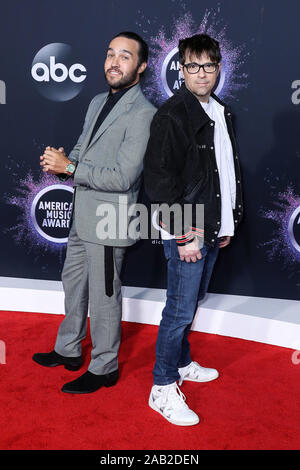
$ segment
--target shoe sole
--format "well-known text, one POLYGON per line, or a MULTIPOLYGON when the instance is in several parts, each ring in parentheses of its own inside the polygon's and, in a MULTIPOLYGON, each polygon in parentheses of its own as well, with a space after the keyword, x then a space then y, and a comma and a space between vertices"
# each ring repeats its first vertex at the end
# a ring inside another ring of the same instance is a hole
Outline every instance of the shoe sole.
POLYGON ((79 370, 82 365, 76 366, 71 365, 69 364, 57 363, 53 363, 48 365, 40 362, 33 358, 33 361, 40 365, 44 367, 52 368, 53 367, 60 366, 64 366, 64 368, 71 371, 75 371, 79 370))
POLYGON ((76 371, 80 369, 81 368, 81 364, 80 366, 64 365, 64 368, 71 371, 76 371))
POLYGON ((191 422, 182 422, 173 420, 165 416, 154 404, 150 398, 148 403, 150 407, 151 408, 158 413, 165 419, 172 424, 180 426, 192 426, 197 424, 201 421, 200 420, 198 416, 196 421, 196 418, 195 421, 191 422))
POLYGON ((102 385, 98 388, 94 390, 84 391, 75 391, 67 390, 62 388, 61 391, 65 393, 76 394, 86 394, 93 393, 97 391, 104 386, 104 387, 108 388, 113 386, 116 385, 117 381, 117 380, 109 384, 104 384, 102 385))

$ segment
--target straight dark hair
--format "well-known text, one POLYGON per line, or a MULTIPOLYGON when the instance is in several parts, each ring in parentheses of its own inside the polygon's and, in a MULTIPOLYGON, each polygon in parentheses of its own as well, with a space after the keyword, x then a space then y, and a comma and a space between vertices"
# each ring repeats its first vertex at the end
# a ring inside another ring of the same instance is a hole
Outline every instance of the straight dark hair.
POLYGON ((131 32, 125 31, 127 32, 122 32, 116 35, 113 39, 114 39, 118 37, 123 37, 134 40, 139 43, 139 50, 138 55, 139 59, 138 64, 138 68, 143 62, 147 62, 148 60, 149 49, 147 44, 137 33, 131 32))
POLYGON ((180 40, 179 41, 179 61, 182 66, 185 62, 186 56, 186 52, 194 54, 198 57, 200 57, 202 53, 206 53, 214 63, 221 63, 222 58, 218 41, 212 38, 206 34, 197 34, 193 36, 180 40))

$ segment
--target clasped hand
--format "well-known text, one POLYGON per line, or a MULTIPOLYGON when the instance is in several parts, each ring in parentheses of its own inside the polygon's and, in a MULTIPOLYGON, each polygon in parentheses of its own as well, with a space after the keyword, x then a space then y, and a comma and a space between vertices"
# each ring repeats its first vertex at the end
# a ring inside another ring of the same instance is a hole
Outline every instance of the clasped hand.
POLYGON ((66 173, 66 167, 71 161, 67 157, 62 146, 58 149, 48 146, 45 150, 43 155, 40 158, 40 164, 42 168, 43 172, 56 175, 59 174, 66 173))

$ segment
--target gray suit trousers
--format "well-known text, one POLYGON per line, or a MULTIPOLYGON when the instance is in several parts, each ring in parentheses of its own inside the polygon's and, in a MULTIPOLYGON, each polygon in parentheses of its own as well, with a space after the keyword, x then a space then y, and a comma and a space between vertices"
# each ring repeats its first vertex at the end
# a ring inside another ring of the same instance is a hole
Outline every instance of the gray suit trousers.
POLYGON ((88 368, 90 372, 100 375, 112 372, 118 369, 118 355, 121 333, 122 302, 120 274, 125 248, 114 247, 113 251, 114 257, 114 294, 109 298, 105 292, 104 246, 84 241, 79 238, 77 233, 74 219, 73 219, 68 242, 66 257, 62 274, 62 279, 65 296, 65 317, 59 328, 55 348, 56 352, 67 357, 81 356, 81 342, 86 336, 87 326, 88 306, 90 313, 90 327, 92 343, 91 361, 88 368))

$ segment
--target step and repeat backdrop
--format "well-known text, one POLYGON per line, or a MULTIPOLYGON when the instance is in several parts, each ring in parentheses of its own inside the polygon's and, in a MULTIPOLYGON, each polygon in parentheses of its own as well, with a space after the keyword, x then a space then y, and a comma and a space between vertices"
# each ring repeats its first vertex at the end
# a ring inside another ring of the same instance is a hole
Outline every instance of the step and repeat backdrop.
MULTIPOLYGON (((157 108, 181 86, 177 47, 179 39, 204 31, 219 40, 223 57, 223 67, 216 88, 217 95, 232 107, 243 176, 245 208, 244 220, 230 246, 221 251, 210 287, 210 292, 291 299, 300 299, 300 94, 299 25, 300 5, 297 0, 278 2, 271 0, 218 0, 153 0, 149 2, 133 0, 86 0, 42 0, 5 0, 0 4, 0 121, 1 253, 0 276, 50 280, 60 280, 68 236, 72 195, 72 181, 63 184, 54 177, 44 175, 40 170, 39 158, 46 146, 63 147, 68 155, 79 136, 89 101, 98 93, 107 90, 103 70, 107 46, 113 36, 121 31, 135 31, 148 42, 150 50, 148 68, 142 82, 142 90, 157 108)), ((122 276, 124 285, 151 288, 166 288, 166 269, 161 240, 150 239, 139 242, 128 250, 122 276)), ((149 204, 142 188, 139 201, 149 204)))

